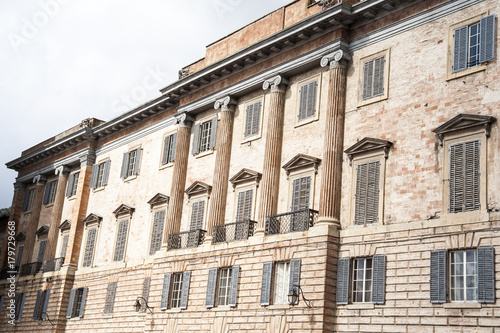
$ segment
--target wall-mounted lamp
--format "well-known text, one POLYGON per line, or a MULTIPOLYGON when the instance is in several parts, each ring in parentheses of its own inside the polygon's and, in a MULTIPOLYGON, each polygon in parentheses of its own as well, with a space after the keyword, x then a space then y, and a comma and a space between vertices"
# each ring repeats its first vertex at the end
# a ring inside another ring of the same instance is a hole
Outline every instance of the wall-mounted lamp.
POLYGON ((153 312, 149 306, 146 299, 142 297, 137 297, 137 298, 134 305, 135 307, 136 312, 139 312, 142 306, 142 305, 140 301, 141 300, 145 301, 144 302, 144 306, 153 314, 153 312))
POLYGON ((293 285, 290 289, 288 296, 288 303, 291 305, 297 305, 299 302, 299 298, 301 294, 302 296, 303 301, 304 299, 304 302, 308 308, 312 308, 311 304, 310 306, 311 301, 306 299, 304 295, 303 291, 301 287, 297 285, 293 285))

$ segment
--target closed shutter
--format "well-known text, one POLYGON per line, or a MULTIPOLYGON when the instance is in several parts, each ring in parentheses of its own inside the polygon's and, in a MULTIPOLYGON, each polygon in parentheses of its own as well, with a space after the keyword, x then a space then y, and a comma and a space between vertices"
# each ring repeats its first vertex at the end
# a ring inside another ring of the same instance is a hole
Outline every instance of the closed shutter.
POLYGON ((117 237, 116 241, 114 257, 114 261, 122 261, 124 258, 124 252, 125 250, 127 237, 128 227, 129 220, 123 220, 119 222, 117 237))
POLYGON ((109 160, 107 160, 104 165, 103 177, 102 181, 102 185, 104 186, 108 184, 109 175, 110 169, 110 165, 111 161, 109 160))
POLYGON ((200 124, 198 123, 199 124, 195 124, 194 129, 193 139, 192 146, 192 153, 193 155, 198 154, 199 150, 199 143, 200 137, 199 139, 200 131, 200 124))
POLYGON ((263 263, 263 265, 262 282, 260 303, 262 306, 266 306, 270 305, 271 292, 272 288, 272 278, 273 262, 263 263))
POLYGON ((44 291, 38 291, 34 310, 33 315, 33 319, 37 320, 38 318, 39 320, 39 312, 42 300, 43 292, 44 291))
POLYGON ((262 102, 258 101, 260 102, 255 103, 253 115, 252 127, 251 132, 252 135, 256 135, 259 134, 260 126, 261 111, 262 107, 262 102))
POLYGON ((139 170, 141 158, 141 154, 142 150, 141 148, 137 148, 136 151, 136 157, 134 167, 133 174, 136 175, 139 173, 139 170))
POLYGON ((252 136, 253 121, 254 115, 254 109, 256 105, 257 104, 252 104, 248 106, 247 105, 246 115, 246 119, 244 136, 247 137, 252 136))
POLYGON ((430 262, 430 299, 431 303, 446 303, 446 257, 447 253, 446 250, 438 250, 436 251, 431 251, 430 262))
MULTIPOLYGON (((20 297, 19 305, 19 309, 17 317, 18 322, 19 321, 21 321, 22 317, 22 316, 24 305, 26 294, 24 293, 22 293, 20 297)), ((16 303, 17 305, 17 301, 16 299, 16 303)), ((19 301, 19 298, 18 299, 19 301)))
POLYGON ((363 68, 363 101, 372 97, 373 83, 373 68, 374 64, 372 60, 365 62, 363 68))
POLYGON ((452 71, 453 73, 464 70, 468 68, 468 63, 467 65, 468 59, 468 26, 465 26, 454 30, 454 35, 453 58, 453 66, 452 71))
POLYGON ((166 210, 163 210, 155 212, 151 238, 150 250, 149 254, 151 255, 155 254, 158 250, 160 250, 162 244, 162 240, 166 210))
POLYGON ((495 47, 495 15, 490 15, 481 19, 480 24, 480 64, 494 59, 495 47))
POLYGON ((492 247, 481 247, 477 249, 478 257, 478 303, 495 303, 495 271, 494 248, 492 247))
POLYGON ((50 194, 51 190, 52 182, 47 182, 45 186, 45 190, 43 198, 43 204, 46 205, 49 203, 50 194))
POLYGON ((380 161, 376 161, 369 163, 361 164, 357 166, 355 205, 355 224, 363 225, 370 223, 378 223, 379 194, 380 174, 380 161))
POLYGON ((172 146, 171 151, 170 158, 169 162, 171 163, 175 161, 177 145, 178 136, 178 132, 175 132, 177 133, 173 134, 171 146, 172 146))
POLYGON ((46 246, 47 241, 45 240, 44 240, 39 243, 39 247, 37 259, 37 263, 38 261, 40 263, 43 262, 46 246))
POLYGON ((169 273, 164 275, 163 285, 162 289, 161 304, 160 308, 162 311, 168 309, 169 293, 170 293, 171 277, 172 275, 173 274, 169 273))
MULTIPOLYGON (((290 261, 290 266, 289 287, 289 291, 292 291, 294 287, 301 287, 300 286, 300 278, 301 264, 301 260, 299 259, 293 259, 291 260, 290 261)), ((294 304, 298 304, 298 297, 296 301, 294 304)))
POLYGON ((63 238, 61 249, 61 253, 60 257, 63 258, 65 258, 66 255, 67 247, 69 239, 69 235, 64 235, 63 238))
POLYGON ((98 168, 98 164, 94 164, 92 167, 91 177, 90 184, 90 189, 95 189, 97 185, 97 178, 98 168))
POLYGON ((85 287, 84 286, 83 291, 80 306, 80 308, 76 310, 78 310, 78 314, 77 314, 79 318, 82 318, 84 313, 84 308, 85 306, 88 289, 89 288, 85 287))
POLYGON ((171 136, 166 136, 164 140, 163 151, 162 164, 164 165, 170 162, 170 157, 171 141, 171 136))
POLYGON ((146 312, 146 302, 148 301, 150 288, 151 282, 151 278, 145 278, 143 284, 142 298, 145 300, 142 304, 140 310, 140 312, 146 312))
POLYGON ((309 83, 302 86, 300 90, 300 94, 299 113, 298 117, 299 121, 304 119, 309 118, 314 116, 316 111, 316 106, 317 88, 318 82, 314 81, 309 83))
POLYGON ((347 305, 349 298, 350 264, 350 258, 342 258, 338 260, 337 275, 336 305, 347 305))
POLYGON ((236 307, 237 301, 237 294, 239 278, 240 266, 233 266, 232 269, 231 283, 230 287, 228 305, 231 307, 236 307))
POLYGON ((212 122, 211 126, 210 139, 209 149, 213 149, 216 146, 217 134, 218 116, 216 116, 210 121, 212 122))
POLYGON ((450 213, 455 213, 478 210, 480 209, 480 140, 477 140, 469 142, 461 143, 450 146, 450 171, 449 190, 450 196, 449 209, 450 213))
POLYGON ((213 308, 215 305, 215 296, 217 281, 217 276, 218 270, 216 267, 215 269, 211 269, 209 270, 207 287, 206 298, 205 307, 208 308, 213 308))
POLYGON ((75 296, 76 290, 77 289, 71 289, 68 306, 66 316, 68 319, 72 318, 74 303, 75 296))
POLYGON ((377 255, 373 257, 373 270, 372 293, 372 304, 385 304, 385 287, 386 265, 386 259, 385 255, 377 255))
POLYGON ((116 295, 117 286, 117 282, 113 282, 108 284, 104 312, 104 314, 112 314, 114 310, 114 303, 116 295))
POLYGON ((293 183, 292 203, 291 212, 309 208, 311 178, 309 175, 308 177, 304 177, 294 180, 293 183))
POLYGON ((127 174, 128 161, 129 157, 129 153, 128 152, 123 154, 122 166, 121 169, 120 178, 122 179, 126 178, 127 174))
POLYGON ((253 189, 249 189, 251 190, 242 191, 238 193, 237 211, 236 218, 236 222, 246 221, 251 219, 252 208, 253 196, 253 189))
POLYGON ((22 256, 24 247, 22 244, 20 247, 19 245, 17 256, 15 265, 17 266, 15 267, 19 267, 22 259, 22 256))
POLYGON ((70 174, 68 178, 67 186, 66 191, 65 197, 71 197, 72 195, 73 190, 73 186, 74 178, 75 174, 70 174))
POLYGON ((44 320, 46 319, 47 313, 48 305, 50 294, 50 290, 46 290, 45 292, 45 296, 43 302, 42 310, 41 315, 41 319, 44 320))
POLYGON ((23 207, 22 209, 24 213, 24 211, 28 211, 29 202, 30 198, 30 190, 25 190, 24 192, 23 207))
POLYGON ((84 257, 82 265, 84 267, 90 267, 92 264, 93 254, 95 245, 97 229, 93 228, 88 230, 85 250, 84 257))
POLYGON ((373 60, 374 62, 373 86, 373 92, 372 97, 374 97, 379 96, 384 94, 384 76, 385 60, 385 56, 383 56, 373 60))
POLYGON ((205 201, 197 201, 199 202, 194 202, 192 205, 192 210, 191 214, 190 229, 191 231, 201 229, 203 229, 203 222, 205 206, 205 201))
POLYGON ((183 273, 182 287, 181 294, 180 309, 187 309, 189 291, 190 285, 191 271, 187 271, 183 273))

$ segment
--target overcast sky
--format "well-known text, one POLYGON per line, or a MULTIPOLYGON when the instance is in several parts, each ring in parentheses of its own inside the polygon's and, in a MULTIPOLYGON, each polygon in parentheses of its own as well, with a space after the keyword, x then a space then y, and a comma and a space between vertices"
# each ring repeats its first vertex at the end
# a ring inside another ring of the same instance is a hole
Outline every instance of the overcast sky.
POLYGON ((22 151, 75 125, 85 118, 94 117, 107 121, 160 94, 160 89, 177 80, 178 69, 204 57, 206 45, 286 4, 292 0, 145 0, 141 1, 121 0, 1 0, 0 5, 0 111, 2 116, 0 182, 0 208, 9 207, 11 203, 16 173, 6 168, 4 164, 20 156, 22 151))

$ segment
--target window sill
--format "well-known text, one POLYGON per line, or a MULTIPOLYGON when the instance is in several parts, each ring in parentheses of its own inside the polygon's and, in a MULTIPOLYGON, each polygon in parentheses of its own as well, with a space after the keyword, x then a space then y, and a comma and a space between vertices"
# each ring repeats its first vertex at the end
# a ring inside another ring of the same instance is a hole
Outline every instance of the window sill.
POLYGON ((228 311, 232 311, 233 309, 233 307, 229 306, 218 306, 211 309, 211 311, 217 312, 228 311))
POLYGON ((196 156, 195 154, 195 158, 201 158, 206 156, 211 155, 214 153, 214 149, 212 149, 205 151, 197 154, 196 156))
POLYGON ((73 196, 67 197, 67 199, 68 201, 72 201, 76 200, 76 195, 71 195, 73 196))
POLYGON ((363 100, 360 96, 360 100, 358 102, 358 107, 362 107, 367 105, 385 100, 389 99, 387 94, 384 94, 384 95, 372 97, 365 100, 363 100))
POLYGON ((101 187, 93 189, 93 191, 94 193, 99 192, 104 190, 106 186, 101 186, 101 187))
POLYGON ((262 137, 260 133, 257 135, 251 136, 243 139, 241 142, 241 144, 252 143, 250 142, 254 141, 258 140, 262 138, 262 137))
POLYGON ((448 309, 446 308, 453 309, 480 309, 482 308, 482 304, 481 303, 473 302, 453 302, 449 303, 445 303, 443 304, 443 308, 448 309))
POLYGON ((486 70, 487 66, 487 63, 486 63, 466 69, 455 73, 450 72, 449 70, 446 80, 449 81, 458 78, 475 73, 486 70))
POLYGON ((68 320, 73 321, 79 321, 83 319, 79 317, 78 317, 73 317, 68 320))
POLYGON ((301 120, 296 122, 294 128, 297 128, 311 123, 319 120, 319 117, 317 112, 316 115, 312 117, 301 120))
POLYGON ((159 170, 162 170, 170 168, 174 166, 174 162, 171 162, 160 166, 159 170))
POLYGON ((136 175, 130 176, 126 178, 123 179, 124 184, 125 183, 130 182, 134 180, 138 177, 137 173, 136 175))
POLYGON ((161 312, 168 313, 180 313, 183 311, 179 308, 175 308, 173 309, 164 310, 161 312))
POLYGON ((267 309, 274 310, 283 310, 292 308, 291 305, 287 304, 274 304, 266 307, 267 309))
POLYGON ((373 309, 375 308, 375 304, 371 303, 351 303, 353 304, 343 305, 348 309, 373 309))
POLYGON ((113 318, 113 314, 103 314, 102 318, 107 319, 112 319, 113 318))
POLYGON ((50 208, 54 206, 54 202, 44 205, 45 208, 50 208))

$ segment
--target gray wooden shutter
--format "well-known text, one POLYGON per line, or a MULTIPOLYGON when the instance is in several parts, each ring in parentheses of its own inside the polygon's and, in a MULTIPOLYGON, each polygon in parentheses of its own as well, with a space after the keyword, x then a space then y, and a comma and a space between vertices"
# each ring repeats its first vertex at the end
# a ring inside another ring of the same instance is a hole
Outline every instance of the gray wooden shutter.
POLYGON ((190 230, 193 231, 191 230, 203 229, 204 215, 205 205, 205 201, 199 201, 194 203, 193 202, 192 208, 190 226, 190 230))
POLYGON ((431 251, 430 262, 430 303, 446 303, 446 258, 447 254, 446 250, 438 250, 436 251, 431 251))
MULTIPOLYGON (((300 278, 301 264, 301 260, 299 259, 294 259, 290 260, 290 266, 289 287, 289 291, 290 291, 295 287, 300 287, 300 278)), ((296 301, 294 304, 298 304, 299 299, 298 297, 296 301)))
POLYGON ((213 308, 215 305, 215 297, 217 281, 217 276, 218 270, 219 269, 215 268, 209 270, 207 287, 206 298, 205 307, 208 308, 213 308))
POLYGON ((134 175, 137 175, 139 172, 140 163, 141 159, 141 154, 142 150, 141 148, 137 148, 136 151, 136 156, 134 168, 134 175))
POLYGON ((47 240, 44 240, 39 243, 39 249, 37 258, 37 262, 43 262, 46 246, 47 240))
POLYGON ((468 53, 468 26, 465 26, 454 30, 454 35, 453 58, 453 66, 452 71, 453 73, 464 70, 468 68, 468 61, 467 57, 468 53))
POLYGON ((155 212, 154 217, 150 246, 150 250, 149 254, 151 255, 155 254, 158 250, 160 250, 162 243, 163 232, 165 220, 165 216, 166 212, 165 210, 163 210, 155 212))
POLYGON ((83 317, 84 311, 88 289, 89 288, 85 287, 84 286, 83 291, 80 306, 78 313, 78 317, 81 318, 83 317))
POLYGON ((47 314, 48 305, 50 294, 50 290, 46 290, 45 293, 45 295, 43 303, 41 315, 41 319, 43 320, 46 318, 47 314))
POLYGON ((119 222, 114 256, 114 261, 122 261, 124 258, 124 253, 126 244, 129 220, 127 219, 128 220, 123 220, 119 222))
POLYGON ((313 117, 315 115, 316 109, 317 90, 318 82, 314 81, 315 82, 311 82, 307 85, 309 86, 307 96, 307 108, 305 116, 307 118, 313 117))
POLYGON ((304 85, 300 88, 300 95, 299 110, 298 119, 299 121, 306 118, 307 106, 308 105, 307 100, 309 88, 308 84, 304 85))
POLYGON ((117 282, 113 282, 108 284, 106 299, 105 303, 104 314, 112 314, 114 310, 114 303, 116 294, 117 286, 117 282))
POLYGON ((371 98, 373 94, 373 64, 374 66, 373 60, 370 60, 365 62, 363 68, 363 100, 365 100, 371 98))
POLYGON ((71 289, 68 306, 66 316, 68 319, 72 318, 73 309, 74 305, 74 301, 75 297, 76 289, 71 289))
POLYGON ((172 148, 171 149, 170 159, 169 162, 173 162, 175 161, 177 145, 178 136, 178 132, 177 132, 173 134, 173 136, 171 144, 172 148))
POLYGON ((164 311, 168 309, 169 295, 170 291, 171 279, 172 274, 170 273, 164 275, 163 285, 162 292, 160 310, 164 311))
POLYGON ((163 151, 162 161, 162 165, 164 165, 170 162, 170 156, 169 156, 171 141, 171 136, 169 135, 164 138, 163 151))
POLYGON ((151 278, 145 278, 143 284, 142 298, 145 300, 142 304, 140 310, 142 312, 146 312, 147 308, 146 307, 146 302, 147 302, 149 298, 149 294, 151 282, 151 278))
POLYGON ((378 223, 379 192, 380 174, 380 161, 376 161, 369 163, 361 164, 357 166, 355 202, 355 219, 354 217, 355 224, 359 224, 363 225, 369 223, 378 223))
POLYGON ((90 267, 92 264, 93 254, 95 245, 97 229, 93 228, 88 230, 85 250, 84 257, 82 265, 84 267, 90 267))
POLYGON ((251 128, 252 135, 256 135, 259 133, 260 127, 260 120, 261 114, 262 102, 258 101, 260 102, 255 103, 253 114, 252 129, 251 128))
POLYGON ((337 276, 336 305, 348 305, 349 295, 350 270, 350 258, 338 258, 337 276))
POLYGON ((260 303, 262 306, 266 306, 270 305, 271 292, 272 288, 272 280, 273 262, 263 263, 263 265, 262 282, 260 303))
POLYGON ((72 195, 73 186, 74 178, 75 174, 70 174, 68 178, 66 192, 65 196, 67 197, 71 197, 72 195))
POLYGON ((248 137, 252 135, 252 128, 253 124, 254 112, 255 104, 252 104, 247 106, 246 115, 246 119, 245 128, 244 137, 248 137))
POLYGON ((384 74, 385 60, 385 56, 383 56, 373 60, 374 64, 373 82, 372 97, 379 96, 384 94, 384 74))
POLYGON ((218 116, 216 115, 211 121, 211 127, 210 140, 209 149, 213 149, 216 146, 217 134, 218 116))
POLYGON ((38 291, 37 293, 37 297, 33 314, 33 319, 39 319, 39 315, 38 317, 39 311, 41 304, 42 299, 43 291, 38 291))
MULTIPOLYGON (((19 305, 19 309, 17 319, 19 322, 20 320, 21 322, 22 316, 24 305, 26 294, 24 293, 22 293, 20 297, 21 297, 21 299, 19 305)), ((17 305, 17 302, 16 303, 17 305)))
POLYGON ((373 270, 372 293, 372 304, 385 304, 385 287, 386 265, 386 259, 385 255, 377 255, 373 257, 373 270))
POLYGON ((61 249, 61 252, 60 257, 63 258, 66 256, 67 247, 69 239, 69 235, 65 235, 63 238, 61 249))
POLYGON ((120 178, 122 179, 126 178, 127 174, 128 162, 129 157, 129 153, 128 152, 123 154, 122 166, 121 169, 120 178))
POLYGON ((237 205, 236 222, 246 221, 250 219, 251 219, 253 193, 253 189, 249 189, 251 190, 242 191, 238 193, 237 205))
POLYGON ((495 303, 495 270, 494 251, 494 247, 481 247, 477 249, 478 259, 478 272, 477 276, 478 280, 478 303, 495 303))
POLYGON ((480 47, 479 62, 482 63, 494 59, 495 47, 495 15, 488 15, 490 16, 483 17, 480 21, 480 47))
POLYGON ((200 128, 200 124, 198 123, 199 124, 195 124, 194 129, 193 139, 192 146, 192 153, 193 155, 198 154, 199 150, 199 142, 200 128))
POLYGON ((240 266, 233 266, 232 268, 231 285, 230 287, 228 305, 231 307, 236 307, 237 301, 237 294, 239 278, 240 266))
POLYGON ((108 184, 109 174, 110 170, 110 166, 111 160, 107 160, 104 165, 103 175, 102 184, 103 186, 108 184))
POLYGON ((45 186, 45 190, 43 198, 43 204, 46 205, 49 203, 50 191, 52 184, 52 182, 47 182, 45 186))
POLYGON ((90 189, 95 189, 97 185, 97 180, 98 164, 94 164, 92 167, 92 170, 90 184, 90 189))
POLYGON ((187 309, 189 291, 190 285, 191 271, 185 271, 183 274, 182 287, 181 294, 180 309, 187 309))
POLYGON ((455 144, 450 146, 450 172, 449 189, 450 193, 449 212, 454 213, 479 210, 480 208, 480 140, 476 140, 468 142, 455 144))

